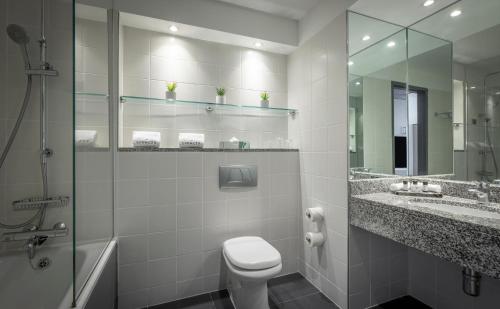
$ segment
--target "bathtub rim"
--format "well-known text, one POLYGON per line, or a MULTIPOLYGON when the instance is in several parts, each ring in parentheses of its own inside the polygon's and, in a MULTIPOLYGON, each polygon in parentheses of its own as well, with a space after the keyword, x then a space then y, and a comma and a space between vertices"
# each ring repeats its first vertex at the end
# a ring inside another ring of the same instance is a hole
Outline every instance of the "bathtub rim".
MULTIPOLYGON (((114 237, 109 241, 91 272, 90 276, 89 276, 78 295, 76 295, 75 303, 70 305, 70 308, 83 309, 85 308, 89 299, 103 272, 113 253, 117 246, 117 239, 114 237)), ((73 287, 74 290, 74 284, 73 287)))

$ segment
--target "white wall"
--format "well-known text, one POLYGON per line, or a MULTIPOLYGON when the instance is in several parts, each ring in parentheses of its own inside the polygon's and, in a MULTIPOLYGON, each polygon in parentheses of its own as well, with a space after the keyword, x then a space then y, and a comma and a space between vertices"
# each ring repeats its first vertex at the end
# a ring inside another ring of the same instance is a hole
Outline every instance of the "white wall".
MULTIPOLYGON (((46 21, 48 52, 48 60, 59 72, 59 77, 48 77, 48 147, 54 150, 54 156, 48 160, 49 195, 72 195, 72 79, 72 2, 67 0, 47 1, 46 13, 48 17, 46 21)), ((38 64, 39 54, 37 41, 40 35, 40 2, 27 0, 0 1, 0 150, 4 146, 16 119, 23 100, 26 84, 23 62, 19 47, 10 40, 5 31, 7 24, 13 23, 18 24, 26 29, 31 39, 29 46, 30 58, 33 64, 38 64)), ((0 173, 0 221, 11 224, 21 222, 32 216, 34 211, 13 211, 11 201, 41 195, 42 189, 39 160, 39 88, 39 78, 34 76, 30 103, 17 137, 0 173)), ((44 227, 50 227, 58 221, 65 221, 71 232, 72 222, 72 207, 48 209, 44 227)), ((71 242, 71 235, 57 240, 57 242, 71 242)), ((23 246, 24 242, 8 246, 23 246)), ((49 245, 56 240, 48 240, 49 245)), ((0 248, 5 247, 2 242, 0 248)), ((0 234, 5 231, 0 229, 0 234)))
POLYGON ((302 44, 310 39, 329 24, 334 19, 345 12, 351 5, 358 0, 321 0, 318 4, 309 11, 299 22, 299 42, 302 44))
MULTIPOLYGON (((318 227, 327 237, 325 245, 321 248, 310 249, 300 240, 300 261, 299 268, 301 273, 340 307, 347 308, 347 174, 347 91, 346 14, 342 13, 310 40, 306 42, 288 58, 288 74, 289 106, 299 109, 297 120, 289 123, 290 137, 299 141, 301 167, 300 168, 302 207, 302 214, 307 207, 322 206, 326 212, 325 222, 318 227)), ((313 230, 315 227, 303 218, 301 224, 301 239, 304 232, 313 230)))
POLYGON ((281 274, 297 272, 298 245, 302 239, 298 233, 299 167, 297 152, 253 152, 249 153, 211 152, 118 152, 116 215, 117 234, 119 238, 119 308, 139 308, 225 288, 224 262, 221 256, 222 242, 229 238, 248 235, 260 235, 280 251, 284 267, 281 274), (245 190, 220 190, 218 186, 218 168, 219 164, 256 164, 258 168, 258 187, 245 190))
MULTIPOLYGON (((287 68, 285 56, 261 51, 191 39, 127 27, 123 27, 123 95, 165 98, 166 82, 177 81, 177 100, 215 102, 215 87, 226 87, 227 104, 259 106, 261 91, 270 91, 270 106, 279 107, 287 107, 287 68)), ((204 106, 124 103, 121 107, 123 115, 122 147, 131 147, 132 130, 150 130, 162 132, 161 147, 178 148, 178 134, 184 132, 205 134, 206 147, 218 147, 221 140, 228 140, 234 136, 242 140, 249 141, 252 148, 268 148, 277 147, 278 141, 288 139, 287 126, 289 115, 249 110, 229 109, 219 109, 210 113, 205 110, 204 106)))

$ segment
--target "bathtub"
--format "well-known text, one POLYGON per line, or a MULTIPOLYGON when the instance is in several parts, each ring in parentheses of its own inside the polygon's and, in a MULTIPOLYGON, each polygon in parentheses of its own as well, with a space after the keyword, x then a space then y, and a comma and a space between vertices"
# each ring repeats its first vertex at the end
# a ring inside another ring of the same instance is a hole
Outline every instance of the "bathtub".
MULTIPOLYGON (((43 270, 33 270, 29 264, 25 251, 8 252, 0 255, 0 308, 5 309, 67 309, 72 307, 73 291, 73 257, 71 243, 48 247, 43 247, 38 250, 34 262, 38 261, 42 257, 49 257, 50 265, 43 270)), ((81 245, 77 247, 75 254, 76 259, 75 270, 77 286, 82 288, 77 293, 76 308, 86 308, 101 274, 108 262, 116 263, 111 258, 114 254, 115 243, 113 239, 111 242, 104 242, 81 245)))

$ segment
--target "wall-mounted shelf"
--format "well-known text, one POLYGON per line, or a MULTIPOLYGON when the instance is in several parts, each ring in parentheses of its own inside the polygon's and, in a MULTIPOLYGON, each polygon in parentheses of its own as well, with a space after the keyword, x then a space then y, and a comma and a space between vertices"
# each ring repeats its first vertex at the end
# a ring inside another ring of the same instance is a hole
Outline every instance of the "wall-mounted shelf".
POLYGON ((107 94, 95 93, 79 92, 75 92, 76 97, 86 97, 103 98, 107 98, 108 96, 107 94))
POLYGON ((244 105, 228 104, 219 104, 208 102, 195 101, 177 100, 169 100, 156 98, 152 98, 132 96, 120 96, 120 103, 136 103, 141 104, 148 103, 161 104, 180 105, 178 106, 187 105, 202 106, 209 112, 218 109, 226 109, 235 110, 239 109, 246 110, 256 110, 273 112, 280 113, 287 113, 293 116, 297 113, 296 109, 281 108, 273 107, 265 107, 244 105))

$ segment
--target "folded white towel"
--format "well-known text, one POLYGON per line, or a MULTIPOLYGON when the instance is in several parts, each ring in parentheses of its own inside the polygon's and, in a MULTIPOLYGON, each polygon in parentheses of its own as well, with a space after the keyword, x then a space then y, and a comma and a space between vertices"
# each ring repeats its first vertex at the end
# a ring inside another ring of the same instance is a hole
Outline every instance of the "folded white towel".
POLYGON ((180 133, 179 136, 179 147, 182 148, 203 148, 204 144, 204 134, 188 133, 180 133))
POLYGON ((95 147, 96 142, 97 138, 97 131, 93 130, 76 130, 75 133, 75 142, 77 146, 82 147, 95 147))
POLYGON ((390 191, 398 191, 403 189, 403 183, 394 183, 390 185, 390 191))
POLYGON ((141 148, 145 147, 150 148, 159 148, 160 146, 161 136, 160 132, 148 131, 133 131, 132 137, 132 141, 133 147, 137 148, 141 148))
POLYGON ((441 193, 442 190, 441 185, 433 184, 429 184, 427 187, 427 191, 430 192, 441 193))

